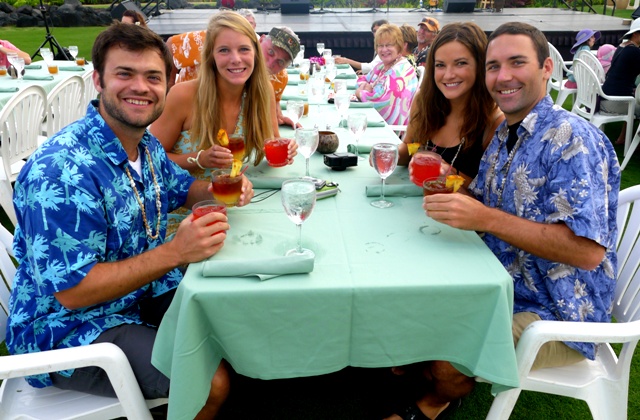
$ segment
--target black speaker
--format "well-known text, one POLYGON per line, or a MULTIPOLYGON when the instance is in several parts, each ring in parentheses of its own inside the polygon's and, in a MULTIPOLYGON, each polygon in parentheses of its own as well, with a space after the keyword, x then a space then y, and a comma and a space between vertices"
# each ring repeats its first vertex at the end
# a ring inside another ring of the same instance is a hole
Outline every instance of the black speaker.
POLYGON ((634 20, 640 17, 640 7, 639 7, 631 14, 631 18, 634 20))
POLYGON ((113 19, 120 21, 123 15, 126 10, 132 10, 137 12, 141 14, 146 22, 147 17, 138 6, 135 2, 127 1, 121 2, 111 10, 111 15, 113 19))
POLYGON ((281 14, 309 14, 310 6, 310 0, 281 0, 280 8, 281 14))
POLYGON ((476 0, 444 0, 443 8, 443 12, 448 13, 470 13, 474 11, 476 0))

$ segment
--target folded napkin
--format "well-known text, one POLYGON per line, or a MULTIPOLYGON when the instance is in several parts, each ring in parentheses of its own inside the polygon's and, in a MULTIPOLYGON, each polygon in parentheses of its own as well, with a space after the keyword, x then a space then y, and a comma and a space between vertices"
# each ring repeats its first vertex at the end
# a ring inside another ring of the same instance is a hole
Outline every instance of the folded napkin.
POLYGON ((84 68, 80 66, 62 66, 58 68, 61 71, 84 71, 84 68))
POLYGON ((351 101, 350 106, 350 108, 373 108, 374 106, 375 105, 371 102, 361 102, 351 101))
POLYGON ((289 100, 294 100, 307 101, 308 99, 307 97, 298 95, 288 95, 284 94, 286 95, 282 95, 281 100, 281 104, 289 100))
POLYGON ((297 85, 299 84, 299 80, 293 79, 289 79, 287 83, 287 85, 297 85))
POLYGON ((17 87, 0 87, 0 93, 11 93, 16 92, 20 89, 17 87))
POLYGON ((261 280, 265 280, 282 275, 298 273, 308 273, 314 270, 314 257, 305 255, 292 255, 290 256, 265 258, 263 259, 252 259, 224 260, 214 257, 204 262, 202 275, 205 277, 236 277, 257 276, 261 280))
POLYGON ((356 153, 356 149, 359 154, 369 154, 371 150, 372 146, 368 145, 360 145, 356 146, 355 144, 348 144, 347 147, 347 151, 351 153, 356 153))
POLYGON ((357 79, 357 75, 352 73, 341 73, 336 75, 335 79, 357 79))
POLYGON ((261 175, 254 177, 247 175, 248 179, 252 182, 254 189, 280 189, 284 181, 291 178, 269 177, 261 175))
POLYGON ((336 64, 336 68, 339 69, 347 69, 351 67, 349 64, 336 64))
POLYGON ((385 121, 368 121, 367 123, 367 127, 375 128, 378 127, 385 127, 386 125, 385 121))
POLYGON ((40 69, 43 67, 39 64, 28 64, 30 65, 25 65, 24 69, 40 69))
POLYGON ((300 72, 300 70, 298 69, 287 69, 287 73, 290 74, 299 74, 300 72))
MULTIPOLYGON (((385 184, 385 196, 399 196, 408 197, 423 196, 423 189, 419 187, 414 184, 385 184)), ((380 183, 376 185, 366 185, 366 197, 377 197, 381 195, 381 185, 380 183)))
POLYGON ((50 75, 31 75, 27 74, 23 76, 24 81, 25 80, 54 80, 54 77, 50 75))

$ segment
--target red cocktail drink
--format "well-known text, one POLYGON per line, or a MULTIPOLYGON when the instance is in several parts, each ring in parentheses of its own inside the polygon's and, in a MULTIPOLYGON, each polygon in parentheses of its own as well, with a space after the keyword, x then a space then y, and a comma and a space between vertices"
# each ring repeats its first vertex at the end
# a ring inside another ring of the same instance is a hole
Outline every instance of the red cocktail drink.
MULTIPOLYGON (((227 213, 226 206, 221 202, 214 200, 206 200, 194 204, 192 208, 193 218, 194 221, 203 216, 207 214, 215 212, 224 214, 226 217, 227 213)), ((216 234, 225 231, 219 231, 212 234, 212 236, 216 234)), ((206 225, 209 226, 219 222, 215 222, 206 225)))
POLYGON ((215 199, 220 201, 228 207, 233 207, 237 202, 242 192, 242 176, 231 177, 229 174, 230 168, 219 169, 212 172, 212 180, 213 194, 215 199))
POLYGON ((413 157, 409 165, 412 169, 411 181, 418 186, 421 187, 426 179, 435 178, 439 177, 440 173, 441 161, 442 160, 441 156, 436 153, 427 151, 418 151, 413 157))
POLYGON ((283 138, 276 138, 267 140, 264 147, 265 154, 268 164, 273 167, 281 167, 286 165, 288 156, 288 150, 289 144, 291 140, 283 138))
POLYGON ((245 145, 243 137, 229 137, 229 143, 227 147, 231 152, 233 154, 233 158, 242 161, 244 157, 245 151, 245 145))
POLYGON ((446 193, 446 194, 454 192, 454 186, 446 187, 446 177, 438 177, 436 178, 430 178, 426 179, 423 183, 423 196, 446 193))

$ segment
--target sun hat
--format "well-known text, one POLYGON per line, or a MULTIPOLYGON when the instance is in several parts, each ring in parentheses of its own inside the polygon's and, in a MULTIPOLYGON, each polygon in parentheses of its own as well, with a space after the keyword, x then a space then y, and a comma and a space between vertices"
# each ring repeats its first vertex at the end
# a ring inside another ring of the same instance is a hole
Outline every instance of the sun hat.
POLYGON ((587 41, 594 35, 596 41, 600 39, 601 35, 600 31, 594 31, 590 29, 584 29, 579 31, 576 37, 576 41, 570 51, 573 55, 579 47, 587 41))
POLYGON ((296 57, 300 50, 300 44, 298 40, 293 36, 289 33, 282 29, 273 27, 269 33, 269 36, 273 45, 282 49, 290 55, 292 60, 296 57))
POLYGON ((616 46, 609 44, 603 44, 598 50, 596 55, 602 66, 606 74, 608 70, 609 70, 613 56, 616 50, 616 46))
POLYGON ((638 31, 640 31, 640 19, 635 19, 632 24, 631 23, 630 30, 621 38, 626 39, 632 34, 638 31))
POLYGON ((429 17, 424 17, 418 24, 418 26, 425 26, 428 31, 432 32, 436 32, 436 33, 440 31, 440 25, 437 19, 429 17))

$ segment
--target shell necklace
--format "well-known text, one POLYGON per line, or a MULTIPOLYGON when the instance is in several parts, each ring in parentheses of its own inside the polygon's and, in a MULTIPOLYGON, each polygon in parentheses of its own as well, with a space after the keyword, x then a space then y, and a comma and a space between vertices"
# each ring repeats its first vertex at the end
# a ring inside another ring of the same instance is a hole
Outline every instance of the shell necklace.
POLYGON ((153 233, 147 219, 145 205, 141 198, 131 174, 127 165, 124 168, 126 173, 142 214, 143 223, 148 237, 152 240, 156 240, 159 236, 160 230, 161 210, 160 189, 156 176, 154 168, 150 154, 147 148, 145 148, 145 154, 148 161, 153 181, 156 197, 157 216, 155 229, 157 233, 153 234, 153 233))
MULTIPOLYGON (((520 146, 525 136, 520 136, 508 156, 507 160, 501 170, 504 175, 499 188, 495 192, 498 197, 496 203, 496 208, 500 208, 503 201, 503 195, 510 169, 516 153, 520 146)), ((506 148, 506 139, 501 142, 499 147, 493 158, 491 166, 492 170, 492 178, 487 177, 484 194, 485 198, 484 202, 489 204, 490 186, 497 175, 496 174, 496 167, 498 162, 499 152, 504 144, 506 148)))

